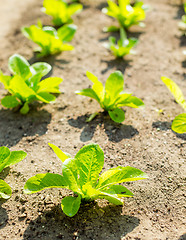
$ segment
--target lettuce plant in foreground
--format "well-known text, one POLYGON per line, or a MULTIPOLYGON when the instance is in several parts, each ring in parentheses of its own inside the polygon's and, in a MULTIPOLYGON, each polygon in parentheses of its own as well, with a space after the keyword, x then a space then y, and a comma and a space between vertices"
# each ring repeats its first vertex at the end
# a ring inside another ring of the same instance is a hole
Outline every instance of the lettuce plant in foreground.
POLYGON ((62 0, 44 0, 43 5, 42 11, 48 15, 52 16, 53 20, 53 24, 56 26, 61 26, 67 23, 73 23, 72 16, 73 15, 81 11, 83 7, 82 4, 75 3, 69 4, 62 0))
POLYGON ((1 101, 2 105, 7 108, 13 108, 17 107, 20 109, 20 113, 24 114, 28 113, 29 109, 29 103, 37 100, 46 103, 56 100, 56 97, 49 93, 60 93, 59 89, 59 85, 63 80, 57 77, 53 77, 45 78, 44 80, 40 81, 42 77, 46 75, 51 69, 50 65, 44 62, 38 62, 31 65, 28 62, 25 58, 17 54, 15 54, 9 58, 9 70, 12 72, 13 76, 9 76, 5 75, 0 71, 0 82, 2 82, 7 90, 9 91, 10 95, 4 97, 1 101))
MULTIPOLYGON (((21 161, 25 158, 27 154, 23 151, 13 151, 11 152, 8 148, 3 146, 4 147, 0 147, 0 172, 2 172, 2 170, 21 161)), ((7 199, 11 197, 12 192, 11 188, 4 180, 0 179, 0 198, 2 198, 7 199)))
POLYGON ((116 44, 116 38, 111 36, 110 38, 109 36, 109 43, 104 46, 109 49, 110 49, 114 56, 120 58, 124 57, 124 56, 129 54, 133 54, 135 53, 133 49, 132 48, 137 44, 138 40, 135 38, 131 38, 127 39, 127 37, 123 28, 120 28, 120 38, 116 44))
POLYGON ((122 197, 131 197, 134 195, 127 188, 123 186, 117 184, 124 182, 135 181, 147 178, 146 174, 140 170, 129 166, 125 167, 118 166, 118 167, 109 169, 108 171, 104 172, 99 176, 104 164, 104 154, 101 148, 96 144, 90 144, 83 147, 79 150, 75 157, 76 158, 71 158, 69 154, 62 152, 59 148, 52 144, 49 144, 50 146, 62 162, 62 175, 52 173, 38 174, 30 178, 26 183, 24 187, 24 193, 29 194, 35 193, 47 188, 65 188, 71 190, 75 193, 75 196, 68 196, 63 198, 61 204, 62 210, 67 216, 72 217, 77 213, 80 207, 81 201, 91 201, 104 198, 110 202, 117 205, 122 205, 123 203, 122 197))
POLYGON ((59 53, 63 51, 70 51, 74 49, 74 47, 66 42, 70 42, 73 38, 77 28, 76 26, 72 24, 68 25, 65 25, 61 27, 57 30, 55 28, 48 26, 41 27, 40 24, 38 26, 32 25, 30 27, 26 27, 22 28, 22 32, 24 35, 26 37, 34 42, 39 45, 39 48, 35 51, 39 52, 38 57, 46 56, 59 53))
POLYGON ((105 31, 116 31, 121 27, 125 28, 123 29, 128 29, 133 25, 145 26, 144 25, 141 21, 142 21, 145 19, 146 15, 145 13, 146 7, 141 1, 136 2, 133 7, 130 4, 130 0, 118 0, 118 5, 114 2, 112 0, 108 0, 108 7, 102 9, 102 12, 116 19, 119 23, 120 27, 118 27, 112 26, 105 29, 105 31))
MULTIPOLYGON (((123 122, 125 118, 125 114, 124 112, 120 107, 124 106, 128 106, 133 108, 137 108, 143 106, 144 106, 144 104, 142 100, 134 96, 132 96, 132 93, 124 93, 123 91, 124 85, 124 81, 122 73, 120 71, 116 71, 110 75, 108 79, 106 81, 105 88, 102 84, 98 79, 98 78, 91 73, 87 71, 87 76, 93 83, 93 84, 92 88, 90 88, 84 89, 80 91, 76 91, 77 94, 87 96, 92 98, 98 101, 102 109, 103 108, 108 113, 112 120, 119 123, 123 122)), ((98 113, 93 113, 87 121, 91 121, 93 118, 98 113)))
MULTIPOLYGON (((176 101, 184 110, 186 112, 186 99, 185 99, 181 90, 176 83, 172 80, 168 78, 163 76, 161 79, 167 87, 174 97, 176 101)), ((178 133, 183 134, 181 133, 186 133, 186 113, 183 113, 175 117, 175 118, 172 123, 172 127, 171 125, 172 130, 178 133)))

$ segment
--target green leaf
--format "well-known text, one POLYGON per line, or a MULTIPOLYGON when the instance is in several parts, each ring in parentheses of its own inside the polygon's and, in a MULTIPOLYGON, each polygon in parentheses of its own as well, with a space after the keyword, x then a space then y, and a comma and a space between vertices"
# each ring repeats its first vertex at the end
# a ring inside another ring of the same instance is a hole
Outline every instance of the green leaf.
POLYGON ((56 97, 53 95, 49 93, 45 92, 41 92, 37 94, 37 99, 43 102, 48 103, 52 101, 55 101, 56 97))
POLYGON ((138 40, 134 38, 127 39, 127 37, 125 33, 123 28, 121 28, 120 31, 121 38, 119 39, 117 43, 116 42, 116 38, 112 37, 109 37, 109 43, 107 47, 109 49, 113 52, 114 56, 119 57, 123 57, 128 54, 131 54, 136 53, 131 49, 137 44, 138 40))
POLYGON ((83 194, 82 198, 86 201, 94 200, 99 198, 99 197, 102 193, 102 192, 95 188, 94 189, 91 183, 91 182, 88 182, 82 186, 82 190, 83 194))
POLYGON ((6 90, 7 88, 8 90, 9 86, 10 82, 12 78, 11 76, 2 75, 4 74, 0 71, 0 83, 1 81, 4 85, 6 90))
POLYGON ((71 16, 81 11, 82 7, 82 5, 80 4, 67 4, 67 2, 62 0, 44 0, 43 5, 44 9, 43 7, 42 11, 51 16, 52 16, 54 25, 56 26, 60 26, 64 24, 72 22, 72 20, 71 16))
POLYGON ((69 16, 71 16, 75 14, 76 13, 82 12, 80 11, 83 9, 83 5, 82 4, 78 4, 74 3, 76 4, 72 4, 68 6, 68 12, 69 16))
POLYGON ((117 105, 118 107, 125 106, 131 107, 134 108, 144 107, 144 104, 142 100, 134 96, 129 96, 125 99, 124 100, 122 96, 120 97, 122 98, 117 101, 117 105))
POLYGON ((13 165, 19 162, 25 158, 27 154, 26 152, 22 151, 14 151, 10 152, 10 150, 6 147, 2 146, 4 147, 0 147, 0 172, 5 168, 9 166, 13 165))
POLYGON ((64 42, 70 42, 73 38, 76 32, 77 28, 77 26, 73 24, 69 24, 71 25, 65 25, 58 29, 57 31, 59 39, 60 39, 64 42))
POLYGON ((30 65, 25 58, 18 54, 16 54, 12 55, 9 59, 9 63, 8 63, 10 71, 15 75, 18 75, 22 77, 22 78, 26 78, 30 75, 31 75, 30 69, 30 65))
POLYGON ((101 171, 103 167, 104 161, 104 154, 102 150, 99 146, 98 144, 90 144, 81 148, 78 152, 75 157, 77 166, 78 167, 79 177, 79 182, 81 186, 89 182, 91 182, 91 185, 94 186, 96 185, 99 174, 101 171))
POLYGON ((29 106, 27 102, 25 102, 23 106, 20 110, 20 113, 24 115, 25 113, 26 115, 29 111, 29 106))
POLYGON ((124 81, 122 73, 119 71, 114 71, 116 72, 112 73, 106 81, 105 88, 106 94, 110 97, 110 101, 113 102, 114 102, 114 101, 120 92, 123 91, 124 83, 124 81))
POLYGON ((117 107, 123 106, 129 102, 131 102, 129 100, 132 94, 133 93, 121 93, 123 94, 119 94, 117 101, 116 100, 115 104, 117 107))
POLYGON ((50 72, 52 68, 50 64, 43 62, 37 62, 31 65, 32 75, 33 73, 36 74, 40 73, 42 77, 46 75, 50 72))
POLYGON ((125 114, 123 110, 119 108, 115 108, 117 109, 111 110, 108 111, 109 115, 113 121, 118 122, 116 123, 120 123, 124 121, 125 119, 125 114))
POLYGON ((175 120, 174 118, 171 128, 172 126, 172 130, 180 134, 185 133, 186 133, 186 113, 182 113, 184 114, 181 114, 175 117, 175 120))
POLYGON ((102 102, 104 99, 105 91, 103 85, 98 79, 96 76, 91 73, 87 71, 86 74, 89 79, 90 80, 94 83, 92 87, 92 88, 98 97, 99 98, 99 102, 102 102))
POLYGON ((8 157, 8 161, 6 163, 5 167, 11 166, 23 160, 27 155, 27 153, 23 151, 12 151, 9 158, 8 157))
POLYGON ((42 77, 42 74, 41 73, 37 73, 33 75, 27 80, 26 81, 27 86, 33 90, 34 92, 38 92, 37 91, 39 87, 38 88, 38 83, 39 83, 42 77))
POLYGON ((96 199, 99 198, 108 200, 111 203, 117 205, 123 205, 123 203, 124 203, 122 198, 125 197, 131 197, 133 196, 132 192, 131 192, 126 188, 120 185, 114 185, 110 186, 109 187, 109 188, 103 190, 105 191, 100 191, 99 197, 98 195, 96 198, 96 199))
POLYGON ((6 182, 1 179, 0 180, 0 198, 7 199, 11 197, 12 193, 12 191, 10 187, 6 182))
POLYGON ((78 211, 80 207, 81 202, 81 198, 80 196, 76 197, 69 196, 64 198, 63 197, 61 204, 62 209, 65 214, 70 217, 73 217, 78 211))
POLYGON ((62 50, 60 51, 70 51, 74 49, 74 47, 73 46, 69 44, 63 44, 65 43, 62 44, 60 49, 62 50))
POLYGON ((24 187, 24 193, 29 194, 35 193, 48 188, 68 188, 67 186, 66 179, 62 176, 58 174, 50 173, 47 173, 43 174, 38 174, 28 179, 24 187))
POLYGON ((69 158, 65 160, 62 165, 62 172, 65 179, 67 183, 68 188, 73 191, 77 193, 82 194, 82 192, 79 186, 78 181, 78 169, 76 164, 76 160, 71 158, 69 158))
POLYGON ((180 105, 186 112, 186 101, 181 90, 177 84, 172 80, 166 77, 161 77, 161 79, 167 87, 174 97, 177 103, 180 104, 180 105))
POLYGON ((28 87, 23 78, 17 75, 15 75, 12 79, 10 83, 9 87, 15 94, 19 94, 23 99, 24 100, 28 99, 29 97, 34 96, 36 95, 34 91, 30 88, 28 87))
POLYGON ((65 153, 60 150, 62 149, 60 149, 56 146, 54 144, 48 143, 48 144, 52 149, 59 159, 63 162, 68 158, 72 158, 71 157, 69 154, 65 154, 65 153))
POLYGON ((0 147, 0 172, 5 168, 6 164, 7 163, 11 153, 10 154, 10 150, 6 147, 2 146, 4 147, 0 147))
POLYGON ((19 105, 20 103, 15 96, 5 96, 1 101, 1 103, 4 107, 9 108, 13 108, 19 105))
POLYGON ((22 28, 22 31, 25 36, 26 37, 34 42, 40 46, 41 50, 40 49, 41 53, 40 56, 46 56, 50 54, 56 54, 64 50, 71 50, 69 46, 63 46, 65 45, 59 38, 55 29, 51 27, 46 27, 42 29, 37 26, 33 25, 32 25, 28 28, 22 28))
POLYGON ((132 197, 133 195, 134 194, 125 187, 121 185, 112 185, 106 190, 104 191, 111 194, 116 194, 118 198, 119 197, 132 197))
POLYGON ((130 166, 124 167, 119 166, 115 168, 113 168, 105 172, 100 176, 98 186, 95 188, 100 189, 101 189, 106 187, 110 185, 114 185, 115 184, 124 182, 135 181, 147 178, 147 175, 143 172, 140 170, 130 166))
POLYGON ((96 100, 99 102, 99 98, 98 97, 93 89, 87 88, 88 89, 84 89, 79 91, 74 92, 77 93, 75 94, 87 96, 96 100))
POLYGON ((108 5, 108 8, 104 8, 102 11, 106 14, 113 16, 117 16, 118 13, 119 15, 119 6, 118 8, 117 4, 110 0, 107 1, 108 5))
POLYGON ((109 27, 105 27, 103 28, 103 32, 117 32, 120 28, 115 26, 111 26, 109 27))
POLYGON ((118 197, 116 196, 118 195, 111 194, 104 192, 101 193, 103 194, 98 197, 101 199, 105 199, 109 201, 111 203, 117 205, 123 205, 124 203, 122 199, 118 197))
POLYGON ((118 22, 122 27, 127 29, 133 25, 139 25, 140 21, 144 20, 145 18, 145 12, 143 8, 143 3, 141 2, 137 2, 132 6, 130 5, 130 1, 128 0, 119 0, 118 3, 119 3, 118 5, 113 2, 114 1, 109 0, 108 3, 108 7, 103 9, 102 11, 109 16, 110 16, 118 20, 118 22))
POLYGON ((62 78, 56 77, 51 77, 47 78, 41 81, 41 83, 40 81, 38 85, 39 89, 38 88, 37 93, 43 92, 60 93, 59 89, 59 85, 63 80, 62 78))

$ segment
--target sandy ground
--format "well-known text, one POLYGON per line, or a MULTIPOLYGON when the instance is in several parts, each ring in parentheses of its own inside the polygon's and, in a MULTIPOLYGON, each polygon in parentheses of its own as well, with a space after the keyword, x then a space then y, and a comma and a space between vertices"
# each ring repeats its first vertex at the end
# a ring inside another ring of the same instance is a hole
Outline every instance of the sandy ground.
MULTIPOLYGON (((143 30, 135 26, 128 35, 140 38, 139 44, 136 48, 137 54, 133 56, 129 56, 124 60, 117 60, 101 45, 107 41, 109 35, 102 32, 102 28, 109 25, 114 21, 100 12, 102 7, 106 6, 106 1, 89 1, 85 5, 83 12, 74 18, 74 22, 79 28, 72 43, 75 47, 74 51, 43 59, 53 66, 52 76, 62 77, 64 80, 60 87, 62 94, 57 98, 56 102, 48 105, 33 104, 31 110, 27 116, 23 116, 0 106, 0 146, 7 146, 14 150, 22 149, 28 153, 27 158, 18 164, 3 171, 0 176, 14 189, 12 197, 7 201, 0 200, 0 239, 11 239, 48 240, 52 239, 79 240, 126 240, 130 239, 141 240, 180 240, 186 239, 185 228, 185 190, 184 185, 186 150, 186 135, 175 134, 170 127, 175 116, 182 112, 181 108, 174 100, 159 78, 163 75, 172 78, 179 85, 186 97, 186 66, 184 57, 181 53, 186 46, 186 40, 181 35, 178 29, 177 24, 183 13, 181 6, 168 0, 144 1, 151 6, 145 22, 146 26, 143 30), (60 162, 48 146, 48 142, 55 144, 65 151, 73 155, 85 144, 92 142, 99 143, 105 154, 105 161, 104 170, 120 165, 125 166, 129 165, 141 169, 149 175, 150 179, 125 185, 135 193, 134 198, 126 199, 123 207, 113 206, 102 200, 95 203, 83 205, 77 215, 72 218, 65 216, 60 209, 60 202, 63 196, 68 195, 68 191, 53 189, 27 196, 22 191, 25 181, 30 177, 40 172, 49 172, 61 173, 61 166, 60 162), (90 82, 84 74, 88 70, 95 74, 104 83, 109 75, 116 70, 124 72, 126 89, 145 101, 145 109, 134 109, 126 108, 126 120, 121 124, 113 123, 107 116, 101 115, 88 124, 84 121, 91 113, 101 110, 96 102, 74 94, 74 91, 90 86, 90 82), (163 109, 163 113, 158 113, 159 109, 163 109)), ((9 57, 15 53, 21 54, 32 62, 37 61, 33 53, 34 44, 25 38, 20 31, 20 27, 35 24, 39 18, 45 24, 51 24, 50 18, 39 11, 43 1, 29 1, 7 0, 2 2, 0 10, 1 29, 0 38, 0 68, 5 73, 10 74, 7 65, 9 57)), ((0 89, 1 98, 5 95, 6 91, 1 84, 0 89)))

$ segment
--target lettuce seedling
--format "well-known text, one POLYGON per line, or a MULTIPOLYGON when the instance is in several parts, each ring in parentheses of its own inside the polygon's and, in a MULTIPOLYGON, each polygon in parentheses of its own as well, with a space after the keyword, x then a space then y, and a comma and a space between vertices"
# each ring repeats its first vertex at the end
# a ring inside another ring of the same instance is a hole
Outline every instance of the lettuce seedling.
POLYGON ((185 14, 182 16, 182 20, 178 23, 179 28, 182 32, 182 33, 186 35, 186 1, 184 4, 184 10, 185 14))
POLYGON ((56 100, 56 97, 49 93, 60 93, 59 89, 59 85, 63 80, 57 77, 50 77, 40 81, 42 77, 46 75, 51 69, 50 65, 44 62, 38 62, 30 65, 25 58, 17 54, 15 54, 9 58, 9 70, 12 72, 13 76, 9 76, 5 75, 0 71, 0 82, 2 82, 7 90, 9 91, 10 95, 4 97, 1 101, 2 105, 7 108, 14 108, 16 107, 20 109, 20 113, 24 114, 28 113, 29 109, 29 103, 30 103, 36 100, 46 103, 56 100))
MULTIPOLYGON (((131 93, 124 93, 123 91, 124 81, 122 73, 120 71, 116 71, 110 75, 106 82, 105 87, 102 84, 98 79, 98 78, 91 73, 87 71, 87 76, 93 83, 93 84, 92 88, 90 88, 84 89, 80 91, 76 91, 77 94, 87 96, 92 98, 98 101, 102 109, 103 108, 108 113, 112 120, 119 123, 123 122, 125 118, 125 114, 124 112, 120 107, 124 106, 128 106, 133 108, 137 108, 143 106, 144 106, 144 104, 142 100, 134 96, 133 97, 131 93)), ((92 116, 91 114, 90 118, 86 121, 92 120, 92 116)), ((93 115, 96 116, 94 113, 93 115)))
POLYGON ((134 6, 130 5, 130 0, 118 0, 118 5, 111 0, 108 0, 108 7, 102 9, 102 12, 114 18, 118 21, 120 26, 119 28, 114 26, 108 27, 110 28, 105 28, 105 31, 116 31, 121 27, 125 28, 123 29, 128 29, 133 25, 135 25, 144 26, 144 25, 141 21, 145 19, 146 15, 145 13, 146 7, 143 3, 144 2, 139 1, 134 4, 134 6))
MULTIPOLYGON (((0 147, 0 172, 2 172, 2 170, 23 160, 26 156, 27 155, 26 152, 22 151, 13 151, 11 152, 8 148, 3 146, 4 147, 0 147)), ((0 179, 0 198, 2 198, 7 199, 11 197, 12 192, 11 188, 4 180, 0 179)))
POLYGON ((132 192, 125 187, 121 185, 117 185, 118 183, 141 180, 147 178, 146 174, 140 170, 129 166, 125 167, 119 166, 115 168, 112 168, 105 172, 104 172, 99 176, 104 164, 104 154, 101 148, 96 144, 90 144, 83 147, 79 150, 75 157, 76 158, 71 158, 69 154, 62 152, 59 148, 52 144, 49 145, 60 159, 61 159, 62 163, 62 175, 52 173, 38 174, 28 179, 24 187, 24 193, 29 194, 35 193, 47 188, 65 188, 73 191, 76 196, 68 196, 63 198, 61 204, 62 210, 67 216, 72 217, 77 213, 80 207, 81 201, 91 201, 104 198, 110 202, 117 205, 122 205, 123 203, 122 197, 131 197, 133 196, 132 192))
MULTIPOLYGON (((177 84, 172 80, 166 77, 161 77, 161 79, 167 87, 174 97, 176 101, 184 110, 186 112, 186 99, 185 99, 181 90, 177 84)), ((171 125, 172 130, 178 133, 183 134, 181 133, 186 133, 186 113, 183 113, 175 117, 175 118, 172 123, 172 127, 171 125)))
POLYGON ((43 5, 42 11, 48 15, 52 16, 53 20, 53 24, 58 27, 68 23, 68 24, 73 22, 72 17, 75 14, 81 11, 83 7, 82 4, 75 3, 69 4, 66 2, 62 0, 44 0, 43 5))
POLYGON ((23 35, 34 42, 39 45, 39 48, 35 51, 39 52, 38 57, 41 57, 59 53, 63 51, 70 51, 74 49, 74 47, 66 42, 70 42, 73 38, 77 28, 76 26, 72 24, 68 25, 65 25, 61 27, 57 30, 55 28, 48 26, 44 26, 44 27, 40 24, 37 25, 39 26, 32 25, 29 27, 23 27, 22 30, 23 35))
POLYGON ((114 56, 120 58, 124 57, 124 56, 129 54, 133 54, 135 53, 133 49, 132 49, 138 42, 139 41, 135 38, 129 38, 128 40, 125 32, 123 28, 120 28, 120 38, 116 44, 116 38, 111 36, 110 38, 109 36, 109 43, 104 46, 109 49, 110 49, 114 56))

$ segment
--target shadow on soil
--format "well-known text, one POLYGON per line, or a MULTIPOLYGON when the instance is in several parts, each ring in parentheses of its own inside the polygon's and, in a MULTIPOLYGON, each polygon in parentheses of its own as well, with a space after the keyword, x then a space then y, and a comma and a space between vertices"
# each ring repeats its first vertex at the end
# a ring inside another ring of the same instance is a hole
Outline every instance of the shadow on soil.
POLYGON ((124 139, 129 139, 136 135, 137 134, 139 134, 138 130, 134 128, 134 127, 130 125, 126 125, 113 122, 108 115, 103 114, 105 113, 100 113, 95 119, 88 123, 86 121, 87 117, 86 115, 78 117, 75 119, 72 118, 68 120, 68 123, 72 126, 76 128, 83 129, 81 133, 80 139, 82 142, 86 142, 92 139, 96 130, 97 126, 103 126, 104 130, 107 135, 109 139, 109 141, 115 142, 119 142, 123 140, 124 139))
POLYGON ((186 234, 183 234, 183 236, 182 234, 178 240, 186 240, 186 234))
POLYGON ((49 211, 44 212, 43 214, 36 219, 30 222, 29 225, 24 233, 23 238, 24 240, 33 239, 35 240, 40 239, 45 240, 54 239, 77 240, 79 239, 84 240, 91 240, 95 239, 104 240, 114 240, 119 239, 124 236, 138 226, 140 222, 138 218, 126 215, 121 215, 122 210, 122 206, 118 206, 108 205, 105 207, 100 208, 97 203, 92 202, 89 204, 84 204, 73 218, 67 217, 62 211, 60 205, 55 206, 54 208, 49 211))
POLYGON ((182 63, 182 67, 185 68, 186 68, 186 61, 183 61, 182 63))
POLYGON ((3 208, 2 205, 5 201, 6 203, 6 200, 0 199, 0 229, 4 228, 6 226, 8 219, 8 217, 6 209, 3 208))
POLYGON ((106 63, 107 65, 107 67, 100 72, 103 74, 104 74, 110 70, 114 68, 115 69, 116 67, 118 71, 119 69, 124 75, 124 73, 126 69, 127 68, 131 67, 130 62, 132 62, 132 60, 125 60, 121 58, 117 58, 119 59, 103 60, 101 60, 101 63, 106 63))
MULTIPOLYGON (((54 67, 64 70, 62 69, 66 69, 65 68, 64 64, 65 65, 69 63, 70 62, 63 59, 57 59, 55 58, 59 55, 61 55, 61 53, 59 54, 51 55, 46 57, 42 57, 38 58, 37 55, 37 53, 34 53, 31 59, 29 59, 29 63, 32 64, 36 62, 46 62, 52 66, 53 67, 54 67)), ((49 74, 50 75, 45 76, 45 78, 51 76, 52 74, 52 69, 49 74)))
POLYGON ((178 4, 171 4, 174 6, 178 8, 177 13, 175 17, 175 19, 177 19, 181 21, 182 16, 185 14, 183 4, 181 0, 179 0, 181 1, 176 3, 178 4))
POLYGON ((181 35, 183 36, 180 36, 180 47, 186 47, 186 39, 185 35, 181 35))
MULTIPOLYGON (((0 146, 4 146, 11 147, 15 145, 24 137, 30 136, 34 136, 37 134, 40 136, 46 133, 48 124, 50 123, 51 119, 51 114, 45 110, 36 110, 38 111, 30 109, 32 110, 26 115, 21 115, 21 114, 16 112, 16 113, 10 110, 0 110, 0 117, 1 121, 0 128, 0 146)), ((34 137, 33 139, 29 139, 29 141, 34 141, 34 137)))
MULTIPOLYGON (((164 121, 166 122, 156 121, 158 122, 153 122, 152 125, 152 127, 160 130, 163 131, 171 130, 171 128, 172 122, 170 122, 164 121)), ((186 134, 184 133, 185 134, 180 134, 173 131, 172 131, 176 136, 176 137, 180 138, 184 140, 186 140, 186 134)))
MULTIPOLYGON (((4 208, 3 209, 1 205, 5 202, 7 201, 7 200, 0 198, 0 229, 4 228, 6 225, 8 220, 8 216, 6 210, 4 208)), ((3 169, 3 170, 0 174, 0 179, 4 180, 9 173, 10 169, 8 166, 7 168, 3 169)))

